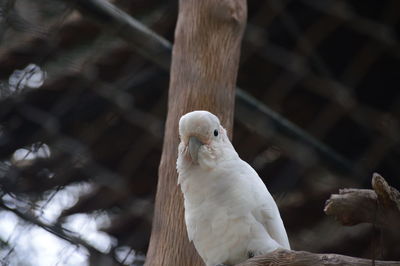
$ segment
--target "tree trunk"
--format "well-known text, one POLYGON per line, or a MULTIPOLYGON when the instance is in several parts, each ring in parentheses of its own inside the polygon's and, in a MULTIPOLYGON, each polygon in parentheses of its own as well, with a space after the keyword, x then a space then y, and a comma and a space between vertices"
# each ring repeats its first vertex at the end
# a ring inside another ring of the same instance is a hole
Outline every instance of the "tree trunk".
POLYGON ((178 122, 180 117, 187 112, 195 110, 207 110, 217 115, 228 132, 232 132, 236 80, 240 53, 240 46, 247 14, 246 0, 180 0, 178 20, 175 33, 175 41, 173 49, 169 95, 168 110, 162 156, 159 168, 159 177, 156 198, 152 232, 146 261, 146 265, 194 266, 203 264, 193 246, 188 240, 184 218, 183 198, 180 189, 177 185, 176 158, 179 139, 178 134, 178 122))

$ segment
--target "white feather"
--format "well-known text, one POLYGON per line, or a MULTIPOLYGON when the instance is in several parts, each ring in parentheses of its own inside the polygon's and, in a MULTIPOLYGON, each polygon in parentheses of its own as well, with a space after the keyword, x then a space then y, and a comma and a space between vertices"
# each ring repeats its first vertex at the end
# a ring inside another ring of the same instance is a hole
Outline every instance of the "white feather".
POLYGON ((240 159, 229 140, 217 117, 207 111, 194 111, 182 117, 179 125, 181 141, 179 148, 177 164, 178 180, 184 196, 185 220, 189 238, 194 244, 198 252, 207 266, 212 266, 223 263, 228 264, 237 264, 247 259, 250 253, 256 255, 270 252, 278 248, 290 249, 288 238, 276 204, 265 185, 252 167, 240 159), (194 136, 202 140, 203 144, 198 151, 198 161, 192 161, 187 151, 188 140, 190 136, 194 136), (218 136, 213 135, 214 129, 218 129, 218 136))

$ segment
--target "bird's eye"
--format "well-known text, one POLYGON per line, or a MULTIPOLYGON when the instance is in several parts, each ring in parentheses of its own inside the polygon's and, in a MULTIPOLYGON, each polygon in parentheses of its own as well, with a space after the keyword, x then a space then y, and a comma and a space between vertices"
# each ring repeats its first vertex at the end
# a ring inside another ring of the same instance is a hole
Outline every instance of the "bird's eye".
POLYGON ((218 136, 218 130, 214 130, 214 136, 218 136))

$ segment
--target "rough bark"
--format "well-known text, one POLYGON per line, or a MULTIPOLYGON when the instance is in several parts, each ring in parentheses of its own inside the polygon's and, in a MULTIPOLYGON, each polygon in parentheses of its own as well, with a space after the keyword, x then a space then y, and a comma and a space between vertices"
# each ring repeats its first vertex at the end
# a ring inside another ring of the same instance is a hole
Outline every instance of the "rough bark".
POLYGON ((300 266, 323 265, 327 266, 331 265, 338 266, 367 266, 376 265, 395 266, 393 265, 399 266, 400 262, 392 261, 379 261, 375 260, 373 265, 372 260, 364 259, 341 255, 335 254, 318 254, 302 251, 295 251, 289 250, 279 249, 268 254, 261 256, 255 257, 235 266, 266 266, 273 265, 300 266))
POLYGON ((400 193, 394 188, 388 185, 384 178, 378 174, 374 173, 372 180, 372 186, 375 190, 363 189, 343 189, 339 191, 339 194, 333 194, 326 203, 324 211, 327 215, 334 216, 336 220, 337 220, 344 225, 355 225, 363 222, 372 223, 380 227, 397 231, 400 220, 400 193))
POLYGON ((168 109, 162 156, 159 169, 159 177, 156 198, 152 232, 147 256, 146 265, 161 265, 188 266, 203 265, 192 244, 189 243, 184 222, 184 212, 181 192, 177 184, 176 162, 178 141, 178 122, 181 115, 193 110, 209 110, 220 118, 223 125, 231 133, 233 121, 235 88, 241 42, 247 13, 245 0, 181 0, 179 4, 179 14, 176 28, 172 59, 168 109))

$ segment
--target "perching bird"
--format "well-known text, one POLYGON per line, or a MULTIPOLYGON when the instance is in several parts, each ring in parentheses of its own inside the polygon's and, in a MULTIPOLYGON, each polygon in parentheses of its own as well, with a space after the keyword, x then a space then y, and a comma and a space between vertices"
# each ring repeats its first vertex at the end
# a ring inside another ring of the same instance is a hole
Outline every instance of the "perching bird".
POLYGON ((189 240, 194 242, 195 247, 207 266, 212 266, 220 264, 236 264, 244 261, 250 257, 270 252, 278 248, 290 249, 288 238, 277 205, 264 184, 253 168, 239 157, 227 136, 226 131, 220 124, 219 118, 207 111, 193 111, 182 116, 179 122, 179 133, 181 141, 179 145, 177 164, 178 180, 184 196, 185 218, 189 240))

